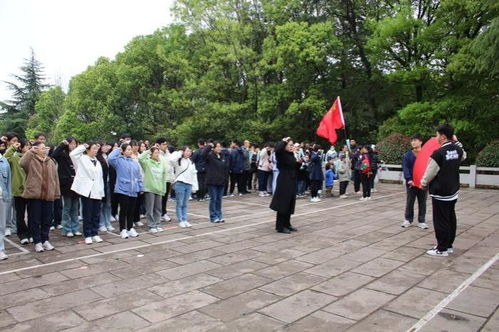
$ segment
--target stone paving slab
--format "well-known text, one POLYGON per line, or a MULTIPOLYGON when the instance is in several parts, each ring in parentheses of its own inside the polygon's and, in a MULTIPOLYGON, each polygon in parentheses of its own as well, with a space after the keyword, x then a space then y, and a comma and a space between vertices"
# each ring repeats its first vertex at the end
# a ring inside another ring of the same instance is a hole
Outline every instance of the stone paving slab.
POLYGON ((300 331, 407 331, 445 298, 453 296, 452 300, 424 325, 419 331, 499 331, 499 262, 495 263, 457 295, 452 292, 499 252, 499 191, 462 189, 457 205, 458 227, 454 254, 444 258, 429 257, 423 253, 436 242, 431 225, 431 202, 428 200, 428 231, 413 227, 401 229, 405 200, 404 186, 380 183, 370 202, 360 202, 355 194, 345 200, 330 197, 317 204, 298 199, 296 212, 291 221, 300 231, 287 235, 274 233, 275 213, 268 208, 270 199, 249 195, 224 199, 225 224, 211 224, 207 218, 208 202, 190 202, 189 213, 193 229, 181 229, 173 220, 162 233, 148 235, 146 227, 139 227, 139 238, 121 240, 117 234, 103 233, 104 243, 89 245, 82 244, 82 239, 61 237, 56 231, 50 233, 56 251, 35 254, 31 245, 20 249, 10 243, 6 244, 9 259, 0 263, 0 331, 138 331, 142 332, 165 331, 300 331))

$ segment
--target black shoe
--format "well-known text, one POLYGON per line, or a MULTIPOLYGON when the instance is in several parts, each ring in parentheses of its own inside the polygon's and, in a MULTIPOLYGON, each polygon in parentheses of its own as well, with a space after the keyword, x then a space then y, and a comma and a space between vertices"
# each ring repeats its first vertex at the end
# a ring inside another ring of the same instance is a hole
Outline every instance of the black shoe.
POLYGON ((278 233, 283 233, 288 234, 292 232, 287 228, 284 228, 280 230, 277 230, 278 233))
POLYGON ((298 231, 297 228, 293 227, 294 226, 290 226, 286 228, 288 229, 288 230, 292 232, 297 232, 298 231))

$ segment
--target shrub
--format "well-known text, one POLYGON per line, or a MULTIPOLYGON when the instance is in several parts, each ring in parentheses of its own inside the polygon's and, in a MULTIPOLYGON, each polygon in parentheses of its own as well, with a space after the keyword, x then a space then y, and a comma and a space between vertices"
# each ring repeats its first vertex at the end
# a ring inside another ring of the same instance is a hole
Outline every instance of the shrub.
POLYGON ((410 147, 410 137, 406 136, 399 133, 394 133, 381 141, 376 145, 376 149, 378 152, 380 159, 389 164, 401 164, 403 155, 410 147))
POLYGON ((492 142, 487 145, 480 151, 476 160, 476 162, 477 166, 486 167, 499 167, 499 140, 497 140, 492 142))

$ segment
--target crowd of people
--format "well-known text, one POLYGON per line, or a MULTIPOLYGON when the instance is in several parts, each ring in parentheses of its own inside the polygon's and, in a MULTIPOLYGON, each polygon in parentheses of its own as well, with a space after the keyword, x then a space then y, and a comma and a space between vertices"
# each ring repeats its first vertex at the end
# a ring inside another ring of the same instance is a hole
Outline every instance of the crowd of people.
MULTIPOLYGON (((75 137, 68 137, 57 145, 48 145, 46 134, 40 133, 30 140, 13 133, 6 133, 0 141, 0 169, 2 173, 0 189, 0 258, 7 259, 2 238, 16 234, 21 245, 33 243, 36 253, 55 249, 49 240, 50 230, 59 230, 67 237, 83 236, 86 245, 103 241, 99 233, 116 231, 112 224, 118 221, 120 238, 138 237, 137 227, 144 226, 143 217, 151 234, 165 231, 161 224, 172 220, 167 211, 168 201, 175 201, 176 216, 179 227, 188 228, 192 226, 188 220, 188 202, 193 199, 200 201, 209 200, 208 214, 212 223, 223 223, 222 199, 226 197, 241 196, 256 192, 261 198, 275 194, 279 174, 283 171, 279 159, 283 150, 280 144, 265 143, 260 147, 246 140, 242 142, 235 140, 226 145, 218 141, 200 139, 194 152, 189 146, 176 149, 169 145, 166 139, 160 136, 155 142, 134 140, 126 133, 116 142, 97 141, 79 142, 75 137)), ((311 202, 318 202, 333 195, 334 182, 339 182, 339 198, 348 198, 346 190, 349 182, 353 181, 355 193, 363 200, 369 200, 380 161, 371 146, 359 146, 353 139, 338 152, 333 145, 326 152, 318 144, 294 143, 289 148, 295 162, 293 199, 309 197, 311 202)))

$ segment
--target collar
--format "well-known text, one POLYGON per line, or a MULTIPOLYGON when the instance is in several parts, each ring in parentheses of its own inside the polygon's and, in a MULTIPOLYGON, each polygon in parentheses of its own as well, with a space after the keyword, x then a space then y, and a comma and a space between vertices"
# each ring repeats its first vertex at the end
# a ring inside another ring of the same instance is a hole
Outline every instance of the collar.
POLYGON ((452 144, 452 142, 450 141, 448 141, 444 143, 440 146, 442 147, 452 144))

